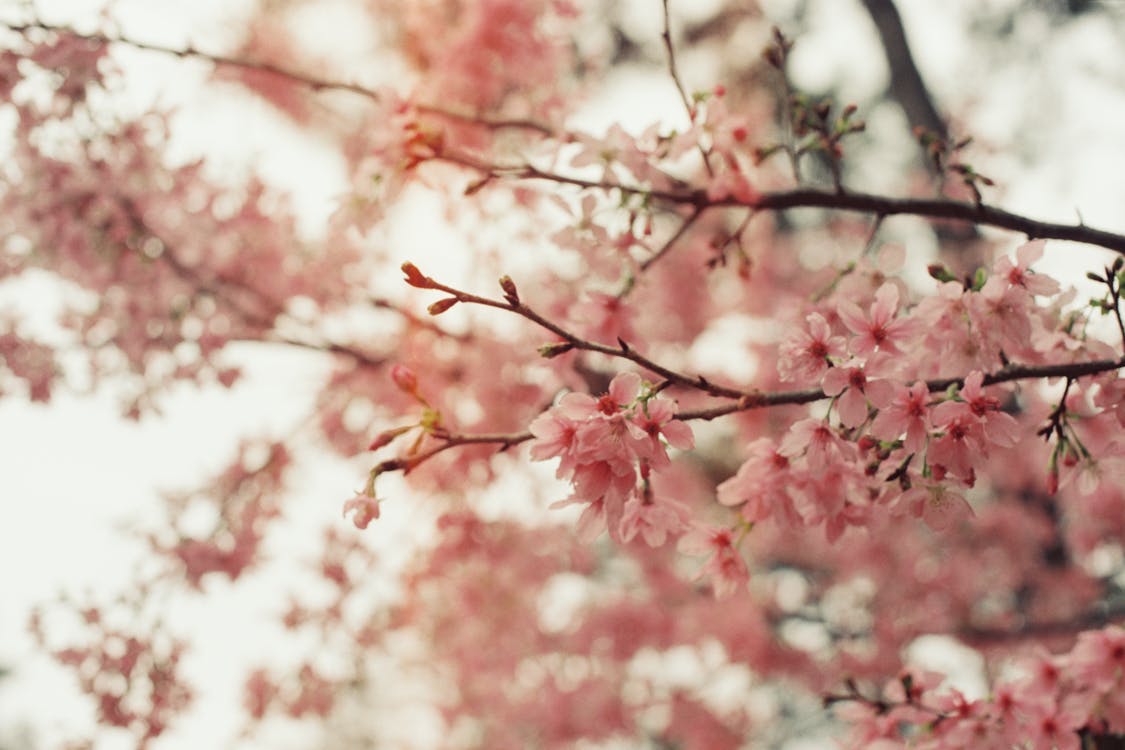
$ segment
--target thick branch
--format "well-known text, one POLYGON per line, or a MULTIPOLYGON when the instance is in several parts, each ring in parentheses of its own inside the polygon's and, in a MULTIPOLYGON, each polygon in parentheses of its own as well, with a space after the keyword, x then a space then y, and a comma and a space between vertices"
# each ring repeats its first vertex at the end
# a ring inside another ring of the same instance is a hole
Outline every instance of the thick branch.
MULTIPOLYGON (((545 180, 584 188, 597 189, 653 198, 669 203, 694 206, 700 209, 740 206, 765 211, 779 211, 801 208, 812 208, 863 213, 879 216, 908 215, 962 222, 978 226, 987 226, 1023 233, 1030 239, 1051 239, 1071 241, 1102 247, 1125 256, 1125 235, 1093 228, 1083 224, 1065 224, 1042 221, 984 204, 977 204, 944 198, 897 198, 853 191, 832 192, 814 189, 799 189, 761 193, 752 202, 731 197, 711 199, 705 191, 683 191, 650 189, 640 186, 585 179, 544 171, 532 166, 494 168, 498 176, 508 175, 516 178, 545 180)), ((477 168, 486 168, 461 159, 446 159, 477 168)))
POLYGON ((890 73, 889 93, 899 103, 911 127, 921 127, 944 138, 948 136, 946 126, 935 106, 915 62, 908 43, 901 17, 892 0, 862 0, 880 36, 890 73))
POLYGON ((1106 603, 1091 611, 1072 618, 1054 621, 1029 622, 1011 629, 1003 628, 981 628, 965 627, 956 632, 957 637, 968 644, 977 647, 1024 640, 1073 635, 1084 631, 1101 628, 1107 625, 1125 620, 1125 602, 1106 603))

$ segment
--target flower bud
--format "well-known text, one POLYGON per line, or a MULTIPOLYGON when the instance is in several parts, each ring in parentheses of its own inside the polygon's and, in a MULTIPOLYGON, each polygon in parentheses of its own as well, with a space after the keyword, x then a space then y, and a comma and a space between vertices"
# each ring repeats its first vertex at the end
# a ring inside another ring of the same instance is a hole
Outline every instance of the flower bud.
POLYGON ((419 269, 413 263, 406 261, 401 265, 401 269, 405 275, 406 282, 410 285, 419 288, 434 288, 434 284, 433 280, 423 275, 419 269))
POLYGON ((539 347, 538 352, 543 358, 554 358, 572 350, 575 347, 570 342, 558 342, 545 345, 539 347))
POLYGON ((505 299, 513 306, 520 304, 517 288, 512 280, 508 275, 504 275, 499 280, 499 284, 504 294, 505 299))
POLYGON ((368 446, 367 450, 374 451, 386 446, 399 436, 413 428, 411 426, 390 429, 379 433, 368 446))
POLYGON ((456 304, 459 300, 455 297, 449 297, 433 303, 428 306, 427 310, 430 315, 435 316, 440 314, 446 311, 456 304))
POLYGON ((415 373, 409 368, 400 364, 395 364, 391 370, 391 377, 397 387, 404 392, 413 395, 417 395, 418 384, 415 373))

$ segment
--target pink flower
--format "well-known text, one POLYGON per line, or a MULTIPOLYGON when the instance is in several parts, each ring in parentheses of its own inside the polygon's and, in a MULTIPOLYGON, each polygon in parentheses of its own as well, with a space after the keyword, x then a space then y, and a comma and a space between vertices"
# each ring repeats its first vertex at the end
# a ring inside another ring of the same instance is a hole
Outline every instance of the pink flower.
POLYGON ((749 581, 749 572, 745 562, 735 545, 733 531, 726 528, 700 525, 680 539, 678 548, 681 553, 691 555, 709 555, 707 562, 694 578, 711 577, 716 598, 724 598, 734 593, 749 581))
POLYGON ((1056 280, 1048 276, 1036 273, 1030 270, 1029 266, 1043 256, 1046 240, 1035 240, 1022 245, 1016 252, 1017 261, 1014 265, 1009 255, 1001 256, 994 265, 989 284, 994 280, 1006 282, 1012 286, 1024 288, 1029 294, 1047 296, 1059 293, 1060 287, 1056 280))
MULTIPOLYGON (((939 427, 945 431, 943 435, 930 443, 927 459, 932 466, 941 467, 967 482, 971 482, 975 476, 973 465, 987 455, 985 443, 979 421, 970 416, 955 415, 939 427)), ((942 404, 934 411, 934 420, 940 422, 944 415, 938 415, 938 409, 946 404, 942 404)))
POLYGON ((806 319, 809 329, 800 331, 792 338, 782 344, 779 351, 778 369, 781 379, 787 381, 815 381, 830 367, 830 357, 842 357, 846 350, 846 342, 843 336, 832 335, 831 329, 824 317, 818 313, 812 313, 806 319))
POLYGON ((1036 315, 1036 310, 1032 297, 1021 288, 1011 286, 999 280, 993 279, 982 288, 980 292, 968 295, 970 315, 974 326, 994 347, 1011 353, 1026 351, 1031 345, 1032 321, 1036 315))
POLYGON ((668 464, 668 457, 660 438, 662 437, 673 447, 680 450, 691 450, 694 446, 694 437, 690 426, 684 422, 674 419, 675 411, 675 403, 669 399, 658 397, 649 400, 637 409, 632 421, 647 436, 638 441, 635 447, 640 456, 651 461, 657 467, 668 464))
POLYGON ((851 351, 858 356, 867 356, 876 351, 900 354, 912 336, 915 328, 911 320, 903 319, 895 319, 899 298, 898 288, 893 283, 885 283, 876 291, 875 300, 866 316, 856 304, 848 300, 843 300, 838 303, 838 312, 843 323, 855 335, 851 341, 851 351))
POLYGON ((1024 724, 1028 735, 1024 738, 1029 741, 1031 750, 1080 750, 1082 743, 1078 732, 1086 723, 1086 719, 1074 711, 1065 709, 1053 700, 1028 704, 1024 724))
POLYGON ((669 534, 676 534, 687 528, 686 520, 689 514, 687 509, 681 504, 670 499, 646 497, 634 495, 624 506, 620 535, 623 541, 629 542, 639 533, 650 547, 658 547, 664 544, 669 534))
POLYGON ((380 517, 379 499, 369 495, 359 495, 343 504, 343 515, 347 516, 348 512, 353 512, 352 521, 357 528, 363 530, 374 520, 380 517))
POLYGON ((592 543, 607 526, 604 500, 600 498, 593 501, 589 501, 577 495, 573 495, 568 498, 551 503, 548 507, 553 510, 580 503, 586 503, 576 525, 576 536, 583 543, 592 543))
POLYGON ((1119 626, 1111 626, 1102 630, 1080 634, 1071 655, 1072 670, 1075 677, 1086 688, 1102 692, 1119 689, 1125 676, 1125 629, 1119 626))
POLYGON ((915 487, 903 494, 899 503, 908 508, 914 516, 922 518, 929 527, 936 531, 945 531, 963 518, 971 517, 974 511, 962 495, 941 482, 924 487, 915 487))
POLYGON ((840 458, 852 452, 849 445, 844 444, 825 420, 810 418, 793 424, 783 440, 778 451, 782 455, 791 458, 804 453, 811 465, 824 465, 829 459, 840 458))
POLYGON ((964 385, 960 392, 960 396, 973 414, 982 420, 985 435, 990 442, 1005 447, 1015 446, 1020 437, 1019 423, 1010 415, 1001 411, 1001 402, 995 397, 985 395, 982 389, 983 375, 980 371, 974 371, 965 378, 964 385))
POLYGON ((790 482, 789 459, 778 451, 773 440, 761 437, 749 446, 749 457, 741 466, 736 474, 717 487, 718 502, 726 506, 742 505, 741 514, 748 521, 754 523, 769 518, 776 509, 781 509, 790 520, 800 523, 800 517, 793 506, 793 502, 787 491, 790 482))
POLYGON ((871 433, 882 440, 892 440, 905 433, 903 445, 908 452, 919 453, 924 449, 930 428, 929 407, 928 409, 929 393, 926 383, 916 382, 910 388, 902 387, 888 405, 881 409, 871 425, 871 433))
POLYGON ((894 395, 894 385, 886 380, 868 380, 862 367, 835 367, 829 369, 822 381, 822 388, 827 396, 839 396, 836 403, 841 424, 850 428, 857 427, 867 419, 868 401, 877 408, 881 408, 890 403, 894 395))

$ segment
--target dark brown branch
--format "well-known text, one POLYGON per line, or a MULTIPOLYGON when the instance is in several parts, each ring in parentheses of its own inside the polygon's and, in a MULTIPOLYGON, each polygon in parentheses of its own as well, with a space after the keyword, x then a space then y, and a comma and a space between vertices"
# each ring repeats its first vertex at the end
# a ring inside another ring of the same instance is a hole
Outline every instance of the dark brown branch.
POLYGON ((1093 228, 1083 224, 1068 224, 1040 221, 985 204, 977 204, 943 198, 895 198, 853 191, 833 192, 814 189, 801 189, 762 193, 752 203, 731 197, 712 201, 704 191, 681 192, 672 190, 653 190, 642 187, 590 180, 546 172, 530 166, 501 171, 517 178, 540 179, 577 186, 651 197, 668 203, 689 204, 701 208, 739 206, 769 211, 779 211, 801 208, 821 208, 829 210, 864 213, 882 216, 908 215, 962 222, 978 226, 988 226, 1023 233, 1030 239, 1048 239, 1063 240, 1098 246, 1125 255, 1125 235, 1093 228))
MULTIPOLYGON (((1096 360, 1084 362, 1038 365, 1027 365, 1011 364, 995 372, 985 374, 982 385, 989 385, 1028 379, 1063 377, 1070 379, 1116 370, 1125 367, 1125 359, 1117 360, 1096 360)), ((828 398, 819 388, 792 391, 760 392, 745 396, 737 402, 708 409, 680 412, 676 418, 683 420, 699 419, 708 420, 736 412, 787 404, 805 404, 828 398)), ((963 385, 963 378, 944 378, 926 381, 927 388, 932 393, 944 391, 954 385, 963 385)))
MULTIPOLYGON (((701 376, 692 376, 672 370, 652 360, 621 341, 615 346, 601 344, 584 339, 558 325, 516 299, 498 300, 477 295, 451 287, 428 277, 424 277, 424 285, 414 284, 421 287, 445 292, 458 302, 495 308, 515 313, 554 334, 570 348, 598 353, 630 361, 672 383, 702 391, 712 396, 739 399, 751 398, 752 394, 736 389, 711 383, 701 376)), ((404 264, 404 269, 409 265, 415 274, 420 272, 412 264, 404 264)))
POLYGON ((898 102, 912 128, 921 127, 944 138, 948 137, 947 129, 926 87, 912 55, 900 14, 892 0, 861 0, 879 33, 890 74, 889 93, 898 102))
MULTIPOLYGON (((497 444, 504 450, 532 439, 533 435, 528 431, 513 433, 453 434, 444 432, 432 435, 442 444, 416 455, 384 461, 375 468, 377 473, 401 470, 408 472, 435 455, 459 446, 478 444, 497 444)), ((679 411, 674 418, 683 421, 712 419, 734 413, 786 404, 805 404, 828 398, 819 388, 799 391, 758 392, 743 395, 733 403, 711 409, 679 411)), ((1027 379, 1062 377, 1073 378, 1115 370, 1125 366, 1125 360, 1100 360, 1088 362, 1052 365, 1011 365, 984 377, 984 385, 1027 379)), ((961 630, 958 636, 976 643, 1017 638, 1067 633, 1125 618, 1125 603, 1117 608, 1090 615, 1081 620, 1031 625, 1017 631, 961 630)), ((714 394, 714 390, 731 390, 714 386, 706 381, 693 381, 647 360, 641 367, 673 376, 669 380, 714 394)), ((576 347, 625 358, 641 364, 630 350, 622 350, 591 343, 572 336, 576 347)), ((465 295, 463 301, 509 310, 528 317, 508 303, 474 297, 448 287, 434 286, 449 293, 465 295)), ((962 379, 948 378, 926 381, 930 392, 940 392, 952 385, 962 383, 962 379)))
POLYGON ((1073 635, 1083 631, 1105 627, 1107 625, 1125 620, 1125 602, 1105 603, 1093 610, 1072 618, 1052 621, 1028 622, 1014 628, 980 628, 966 627, 960 629, 954 634, 960 639, 970 645, 977 647, 1024 640, 1073 635))

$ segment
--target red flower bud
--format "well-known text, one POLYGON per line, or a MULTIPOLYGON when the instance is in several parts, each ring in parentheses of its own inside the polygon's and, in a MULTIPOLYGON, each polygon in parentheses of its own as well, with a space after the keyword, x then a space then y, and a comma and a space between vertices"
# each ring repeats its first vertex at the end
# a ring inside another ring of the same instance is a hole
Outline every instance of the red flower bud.
POLYGON ((456 304, 459 300, 455 297, 450 297, 438 301, 428 306, 427 310, 430 315, 438 315, 446 311, 456 304))
POLYGON ((419 288, 434 288, 433 280, 423 275, 419 269, 413 263, 406 261, 401 265, 401 269, 404 273, 406 282, 410 285, 419 288))
POLYGON ((391 370, 391 376, 396 386, 404 392, 413 395, 417 395, 417 391, 418 385, 415 373, 409 368, 400 364, 395 364, 391 370))

